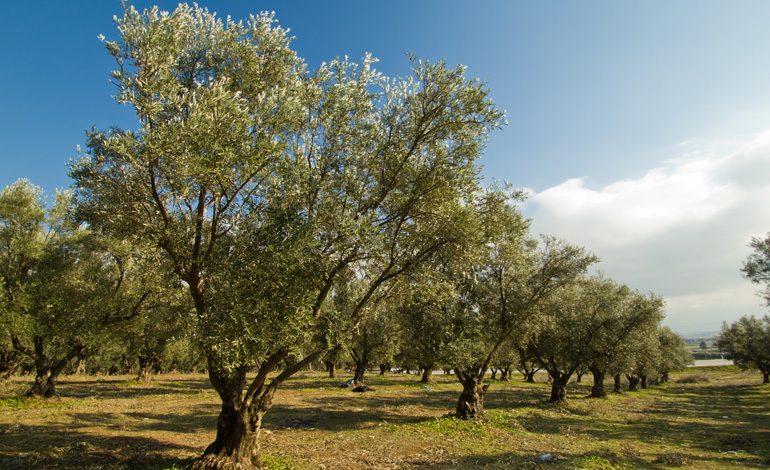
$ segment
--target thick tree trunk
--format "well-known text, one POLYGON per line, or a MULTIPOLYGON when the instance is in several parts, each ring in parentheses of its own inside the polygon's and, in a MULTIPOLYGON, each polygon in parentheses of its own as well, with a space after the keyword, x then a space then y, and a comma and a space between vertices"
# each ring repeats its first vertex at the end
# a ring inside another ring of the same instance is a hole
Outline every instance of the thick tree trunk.
POLYGON ((494 368, 492 369, 491 370, 491 379, 495 380, 498 372, 498 369, 494 368))
POLYGON ((594 366, 591 370, 593 377, 593 385, 591 391, 590 397, 595 398, 606 398, 607 396, 606 391, 604 385, 605 375, 606 375, 605 371, 599 369, 594 366))
POLYGON ((580 383, 582 382, 582 378, 584 374, 585 373, 580 373, 576 374, 576 383, 580 383))
POLYGON ((433 369, 432 365, 428 366, 423 367, 421 381, 420 379, 420 383, 430 383, 431 381, 432 369, 433 369))
POLYGON ((151 382, 152 378, 152 370, 154 361, 149 358, 144 356, 140 356, 138 360, 139 364, 139 370, 137 378, 137 382, 142 382, 147 383, 151 382))
POLYGON ((669 380, 669 373, 668 371, 664 371, 661 375, 661 377, 660 379, 661 383, 667 383, 669 380))
POLYGON ((549 401, 552 403, 560 403, 565 401, 567 395, 566 388, 570 375, 558 373, 553 373, 549 372, 552 378, 552 382, 551 393, 549 401))
POLYGON ((27 391, 26 395, 30 397, 34 396, 50 398, 56 395, 56 380, 50 383, 50 368, 42 363, 47 363, 47 359, 42 359, 36 362, 36 371, 35 380, 31 388, 27 391))
POLYGON ((647 376, 645 375, 641 376, 640 375, 640 380, 641 388, 643 389, 647 389, 647 376))
POLYGON ((0 352, 0 380, 4 380, 9 378, 13 373, 19 364, 20 362, 20 356, 18 352, 11 350, 4 350, 0 352))
POLYGON ((626 377, 629 382, 629 385, 628 390, 631 391, 638 391, 638 387, 640 379, 636 376, 632 376, 628 375, 626 377))
MULTIPOLYGON (((456 417, 464 420, 475 419, 480 419, 484 417, 484 397, 489 385, 485 385, 474 376, 470 376, 462 373, 463 377, 460 381, 463 386, 463 390, 459 398, 456 408, 456 417)), ((461 375, 458 370, 457 375, 459 379, 461 375)))
POLYGON ((246 405, 241 398, 246 384, 246 367, 240 368, 228 373, 220 371, 209 363, 209 379, 220 396, 222 403, 217 422, 217 431, 215 439, 205 450, 203 456, 188 468, 195 470, 223 470, 235 469, 250 470, 260 468, 258 439, 264 414, 271 402, 273 390, 267 390, 271 395, 264 400, 255 397, 252 403, 246 405))
POLYGON ((526 382, 531 383, 535 383, 534 377, 536 373, 536 371, 528 371, 524 373, 525 379, 526 382))
POLYGON ((384 376, 386 372, 387 372, 391 369, 390 364, 380 364, 379 368, 380 370, 379 376, 384 376))
POLYGON ((361 363, 356 363, 356 366, 353 379, 355 384, 363 384, 363 381, 366 370, 366 368, 365 364, 361 363))
POLYGON ((763 379, 763 384, 767 384, 770 383, 770 371, 762 371, 763 379))
POLYGON ((622 386, 621 379, 622 381, 621 374, 615 374, 614 379, 614 388, 613 392, 616 393, 622 393, 622 386))
POLYGON ((335 365, 334 361, 330 361, 326 360, 325 362, 324 360, 325 369, 328 373, 328 377, 331 378, 335 378, 335 365))
POLYGON ((507 367, 502 369, 501 375, 501 379, 499 380, 505 381, 509 381, 511 376, 511 367, 507 367))
POLYGON ((81 355, 84 349, 82 346, 76 346, 62 358, 53 364, 45 352, 44 345, 44 340, 40 336, 34 339, 34 353, 29 356, 34 357, 36 374, 34 383, 25 395, 30 396, 38 396, 48 398, 57 396, 56 386, 60 375, 74 357, 81 355))

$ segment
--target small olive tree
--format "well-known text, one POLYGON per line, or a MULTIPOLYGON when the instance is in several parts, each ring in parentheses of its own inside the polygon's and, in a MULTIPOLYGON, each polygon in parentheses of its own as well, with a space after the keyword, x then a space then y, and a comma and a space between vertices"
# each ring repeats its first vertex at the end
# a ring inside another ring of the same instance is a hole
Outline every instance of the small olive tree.
POLYGON ((758 369, 762 375, 764 384, 770 383, 770 315, 759 318, 752 316, 745 316, 730 325, 724 323, 716 342, 719 349, 727 353, 727 357, 740 367, 746 369, 758 369))
POLYGON ((770 307, 770 233, 765 238, 753 237, 749 245, 753 252, 746 259, 741 269, 745 277, 749 279, 752 283, 764 285, 763 297, 770 307))

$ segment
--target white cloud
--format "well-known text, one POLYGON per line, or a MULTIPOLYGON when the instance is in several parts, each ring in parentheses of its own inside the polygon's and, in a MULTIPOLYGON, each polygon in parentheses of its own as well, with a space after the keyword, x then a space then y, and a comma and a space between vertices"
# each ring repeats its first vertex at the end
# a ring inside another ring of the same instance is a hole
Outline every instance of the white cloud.
POLYGON ((663 163, 637 179, 621 180, 597 189, 589 188, 586 178, 574 178, 540 192, 530 191, 526 211, 533 219, 533 227, 536 232, 557 235, 595 251, 603 260, 599 268, 609 275, 640 290, 657 292, 667 298, 668 323, 683 333, 718 329, 722 320, 731 321, 746 313, 764 313, 755 294, 756 288, 740 276, 739 267, 749 251, 746 245, 751 237, 770 232, 770 131, 739 141, 698 145, 688 141, 677 147, 681 157, 663 163))

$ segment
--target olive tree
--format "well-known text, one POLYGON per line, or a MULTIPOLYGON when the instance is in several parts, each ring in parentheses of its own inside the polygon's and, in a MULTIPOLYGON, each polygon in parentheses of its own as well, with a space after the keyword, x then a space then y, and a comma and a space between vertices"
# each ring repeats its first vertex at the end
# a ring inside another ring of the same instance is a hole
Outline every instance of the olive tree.
POLYGON ((552 238, 546 238, 540 243, 528 235, 528 223, 513 205, 515 199, 505 192, 492 189, 480 195, 474 205, 474 215, 467 224, 473 228, 466 240, 467 246, 460 254, 443 257, 433 268, 436 273, 431 282, 443 284, 444 295, 438 298, 434 310, 443 313, 446 329, 441 362, 452 365, 456 376, 463 388, 456 407, 456 416, 463 419, 483 418, 484 412, 484 398, 489 385, 485 383, 485 374, 511 338, 526 335, 530 321, 537 311, 536 307, 561 287, 571 282, 597 259, 583 250, 552 238))
POLYGON ((658 371, 661 360, 661 354, 660 345, 657 328, 642 331, 639 336, 633 344, 632 355, 629 368, 625 372, 629 391, 638 391, 639 387, 643 388, 647 388, 647 382, 649 377, 657 376, 658 371))
POLYGON ((727 353, 727 357, 740 367, 746 369, 758 369, 761 373, 765 384, 770 383, 770 316, 765 316, 761 319, 753 316, 745 316, 730 325, 724 323, 717 339, 717 345, 719 349, 727 353))
POLYGON ((653 294, 645 295, 631 290, 626 286, 607 282, 605 294, 613 297, 607 309, 593 319, 591 327, 595 332, 589 345, 590 355, 589 369, 593 376, 593 384, 590 396, 594 398, 606 398, 604 383, 607 373, 625 369, 629 357, 639 337, 654 329, 663 317, 663 300, 653 294))
POLYGON ((660 346, 661 356, 658 371, 658 375, 657 380, 663 383, 668 382, 669 378, 670 372, 684 369, 694 361, 692 355, 686 348, 686 344, 683 338, 667 327, 660 327, 658 331, 658 339, 660 346))
POLYGON ((154 275, 158 271, 152 261, 142 258, 133 245, 106 237, 72 222, 69 194, 59 193, 52 207, 46 208, 39 189, 22 180, 6 188, 0 195, 0 248, 4 273, 4 318, 14 349, 34 362, 36 378, 27 395, 55 396, 58 377, 75 357, 82 358, 96 351, 109 327, 135 318, 142 312, 156 307, 158 289, 161 284, 154 275))
POLYGON ((113 76, 119 88, 118 101, 134 108, 138 122, 135 131, 90 132, 87 153, 73 163, 71 173, 76 182, 82 218, 106 232, 144 240, 160 251, 187 289, 195 311, 194 326, 208 364, 209 379, 222 401, 216 437, 193 468, 259 467, 258 435, 279 384, 317 359, 331 346, 325 339, 325 306, 344 272, 359 273, 364 284, 351 303, 350 326, 364 318, 379 292, 459 237, 463 196, 478 190, 477 160, 489 130, 501 125, 502 114, 494 108, 480 82, 465 79, 463 67, 449 69, 442 63, 415 62, 412 77, 391 80, 372 69, 374 60, 367 56, 361 64, 335 59, 311 73, 290 46, 290 38, 269 13, 240 22, 216 17, 203 8, 181 5, 169 14, 155 8, 140 12, 129 6, 117 21, 120 38, 104 43, 118 64, 113 76), (319 346, 268 379, 268 374, 307 343, 319 346))
POLYGON ((764 289, 763 296, 766 301, 768 306, 770 306, 770 233, 765 238, 753 237, 749 245, 753 252, 746 259, 741 269, 745 277, 749 279, 752 283, 764 285, 764 289))
MULTIPOLYGON (((591 364, 598 355, 595 344, 603 340, 605 325, 611 322, 620 308, 625 296, 625 289, 618 286, 610 280, 601 278, 583 278, 562 288, 541 307, 542 313, 538 320, 536 332, 530 340, 529 348, 552 379, 550 402, 563 402, 566 398, 566 386, 572 375, 591 364)), ((603 383, 603 374, 597 373, 594 377, 603 383)))

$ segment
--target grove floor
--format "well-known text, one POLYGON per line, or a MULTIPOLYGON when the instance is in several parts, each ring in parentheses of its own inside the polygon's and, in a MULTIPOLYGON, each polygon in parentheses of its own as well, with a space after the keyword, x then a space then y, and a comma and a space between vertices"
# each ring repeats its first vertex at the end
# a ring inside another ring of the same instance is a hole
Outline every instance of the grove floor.
MULTIPOLYGON (((487 422, 464 422, 447 416, 453 409, 461 388, 453 376, 436 376, 429 389, 422 387, 415 375, 367 376, 372 392, 359 394, 337 387, 347 376, 330 379, 319 373, 306 372, 287 382, 277 393, 275 404, 265 418, 265 430, 261 439, 265 465, 273 469, 438 469, 505 468, 552 469, 695 468, 699 469, 762 468, 770 467, 770 386, 761 386, 759 374, 728 367, 692 368, 673 376, 670 384, 638 392, 611 396, 606 401, 586 398, 591 376, 584 377, 584 384, 570 384, 568 402, 562 406, 545 403, 550 389, 543 375, 536 384, 526 384, 516 377, 510 382, 492 381, 486 400, 487 422), (684 376, 695 377, 697 383, 676 383, 684 376), (548 452, 554 460, 543 464, 538 458, 548 452)), ((105 377, 69 376, 60 381, 60 400, 18 399, 30 379, 17 378, 0 385, 0 468, 137 469, 182 468, 199 454, 213 438, 218 408, 217 397, 204 375, 161 375, 149 384, 137 384, 132 377, 105 377)))

